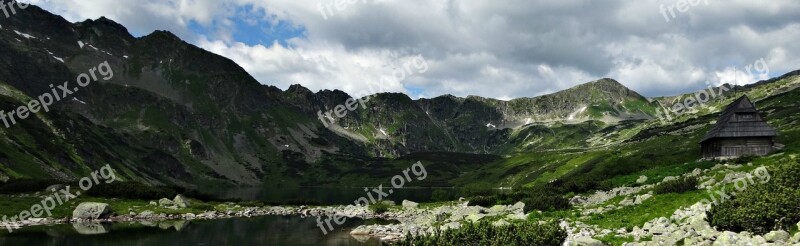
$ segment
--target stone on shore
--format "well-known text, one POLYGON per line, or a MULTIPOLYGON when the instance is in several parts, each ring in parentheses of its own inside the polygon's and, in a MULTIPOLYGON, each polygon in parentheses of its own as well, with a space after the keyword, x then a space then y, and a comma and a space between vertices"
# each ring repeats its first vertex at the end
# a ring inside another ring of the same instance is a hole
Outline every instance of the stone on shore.
POLYGON ((402 206, 405 208, 417 208, 419 204, 415 202, 406 200, 403 200, 402 202, 402 206))
POLYGON ((188 199, 182 195, 178 194, 173 200, 173 203, 179 207, 182 208, 186 208, 190 207, 190 203, 188 199))
POLYGON ((103 203, 85 202, 78 205, 73 212, 71 217, 78 219, 92 219, 90 220, 99 219, 106 219, 113 214, 113 210, 109 204, 103 203))
POLYGON ((790 234, 785 231, 781 230, 779 231, 773 231, 764 235, 764 240, 765 238, 767 242, 775 243, 776 242, 786 242, 790 239, 790 234))
POLYGON ((158 203, 160 206, 170 206, 174 205, 174 202, 172 200, 165 198, 163 198, 159 200, 158 203))

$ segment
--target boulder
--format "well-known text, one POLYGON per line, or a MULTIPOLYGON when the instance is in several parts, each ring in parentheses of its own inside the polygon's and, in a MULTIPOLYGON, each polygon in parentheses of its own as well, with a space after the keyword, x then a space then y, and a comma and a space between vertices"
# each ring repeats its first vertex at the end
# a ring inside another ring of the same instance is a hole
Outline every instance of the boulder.
POLYGON ((764 240, 765 238, 767 242, 773 242, 771 243, 778 242, 787 242, 789 239, 791 235, 787 232, 782 230, 779 231, 773 231, 764 235, 764 240))
POLYGON ((136 218, 146 219, 155 217, 155 213, 149 210, 145 210, 137 215, 136 218))
POLYGON ((644 176, 640 176, 636 181, 637 184, 641 184, 645 183, 648 179, 648 177, 643 175, 644 176))
POLYGON ((517 213, 523 213, 524 211, 525 205, 526 204, 520 201, 511 206, 511 208, 512 212, 517 213))
POLYGON ((82 219, 92 219, 90 220, 99 219, 106 219, 113 214, 113 210, 109 204, 103 203, 85 202, 78 205, 73 212, 72 215, 73 218, 82 219))
POLYGON ((495 205, 489 208, 490 213, 495 214, 503 213, 506 210, 506 206, 502 205, 495 205))
POLYGON ((603 243, 600 241, 590 237, 579 237, 574 239, 574 245, 583 246, 603 246, 603 243))
POLYGON ((370 233, 370 231, 366 226, 362 225, 354 229, 349 233, 352 235, 369 235, 370 233))
POLYGON ((496 227, 509 225, 510 223, 502 219, 499 220, 492 223, 492 225, 496 227))
POLYGON ((190 203, 188 199, 182 195, 178 194, 180 195, 176 195, 176 196, 173 200, 174 205, 175 205, 181 208, 186 208, 190 207, 190 203))
POLYGON ((380 203, 385 205, 392 206, 396 206, 396 203, 394 201, 390 200, 382 200, 384 201, 380 201, 380 203))
POLYGON ((662 182, 666 182, 676 180, 678 180, 678 177, 670 176, 665 177, 662 181, 662 182))
POLYGON ((403 200, 402 202, 402 206, 405 208, 417 208, 419 204, 418 203, 406 200, 403 200))
POLYGON ((800 232, 797 232, 790 240, 790 242, 796 244, 800 243, 800 232))
POLYGON ((160 206, 170 206, 174 205, 174 202, 172 200, 165 198, 163 198, 159 200, 158 203, 160 206))
POLYGON ((717 238, 713 245, 727 246, 728 245, 739 245, 739 239, 738 234, 735 233, 730 231, 725 231, 717 237, 717 238))

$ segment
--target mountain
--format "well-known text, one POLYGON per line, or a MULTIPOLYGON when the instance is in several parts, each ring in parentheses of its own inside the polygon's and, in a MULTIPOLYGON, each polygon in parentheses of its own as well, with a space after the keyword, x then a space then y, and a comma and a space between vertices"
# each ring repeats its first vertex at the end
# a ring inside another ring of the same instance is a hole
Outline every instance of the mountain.
MULTIPOLYGON (((652 126, 661 100, 651 101, 612 79, 601 79, 548 95, 507 101, 471 96, 464 98, 447 95, 429 99, 413 100, 405 94, 383 93, 372 95, 364 105, 332 123, 322 123, 319 115, 344 104, 351 96, 339 90, 313 92, 299 85, 293 85, 285 91, 260 83, 234 62, 185 42, 169 32, 157 31, 142 37, 133 37, 125 27, 107 18, 71 23, 32 4, 27 9, 0 21, 0 109, 10 112, 52 90, 66 81, 74 84, 79 76, 107 63, 114 78, 97 80, 50 106, 51 110, 38 112, 8 128, 0 128, 0 179, 40 178, 70 180, 109 164, 121 172, 124 179, 148 183, 195 187, 199 186, 279 184, 317 185, 346 185, 344 177, 358 178, 366 175, 391 171, 388 167, 409 161, 410 155, 441 164, 442 182, 460 175, 452 170, 490 163, 500 156, 548 150, 597 148, 628 141, 652 126)), ((768 87, 776 83, 765 83, 758 88, 768 87)))

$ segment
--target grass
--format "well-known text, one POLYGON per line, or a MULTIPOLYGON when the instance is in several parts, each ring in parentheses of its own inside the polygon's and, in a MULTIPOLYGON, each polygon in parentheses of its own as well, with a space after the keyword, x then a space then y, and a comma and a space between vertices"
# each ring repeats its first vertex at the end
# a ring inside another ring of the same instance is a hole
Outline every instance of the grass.
POLYGON ((612 229, 625 228, 630 231, 635 226, 640 226, 653 219, 661 217, 669 217, 679 208, 689 206, 701 200, 706 196, 706 192, 696 191, 677 194, 673 193, 660 195, 656 195, 639 205, 625 207, 621 209, 610 211, 604 214, 595 214, 590 216, 585 222, 589 224, 599 225, 602 228, 612 229))

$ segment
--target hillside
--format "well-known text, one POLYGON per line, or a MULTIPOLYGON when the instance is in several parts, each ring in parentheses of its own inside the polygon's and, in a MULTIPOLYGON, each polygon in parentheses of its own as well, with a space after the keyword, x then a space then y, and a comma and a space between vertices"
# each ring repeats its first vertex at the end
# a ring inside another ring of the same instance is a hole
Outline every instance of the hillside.
MULTIPOLYGON (((106 18, 72 23, 32 5, 25 11, 0 21, 0 103, 0 108, 10 111, 51 90, 50 84, 69 81, 107 61, 114 78, 94 82, 53 105, 49 112, 39 112, 9 128, 0 128, 0 179, 48 179, 71 180, 108 163, 122 172, 124 179, 148 183, 195 187, 226 185, 284 184, 289 185, 355 185, 382 178, 393 166, 405 164, 411 156, 438 164, 432 168, 441 170, 443 176, 432 182, 441 185, 465 184, 479 178, 490 184, 514 185, 541 182, 574 172, 573 167, 617 163, 607 157, 628 148, 642 156, 655 154, 641 146, 651 146, 656 153, 675 151, 667 161, 684 162, 696 159, 690 137, 669 137, 676 132, 701 133, 715 111, 725 100, 710 102, 699 112, 665 123, 656 120, 658 105, 668 103, 666 97, 651 101, 612 79, 601 79, 548 95, 506 101, 472 96, 464 98, 447 95, 429 99, 413 100, 405 94, 382 93, 372 96, 365 108, 359 108, 327 127, 318 120, 318 112, 330 110, 346 102, 351 96, 338 90, 313 92, 299 85, 292 86, 285 91, 260 83, 232 61, 194 46, 165 31, 157 31, 142 37, 134 37, 121 25, 106 18), (683 147, 664 150, 665 145, 683 147), (476 162, 457 161, 471 158, 476 162)), ((746 88, 756 100, 768 101, 796 88, 797 77, 795 73, 746 88)), ((771 121, 790 121, 790 115, 782 111, 787 102, 781 101, 767 111, 771 121)), ((634 163, 619 175, 653 166, 661 162, 649 162, 644 166, 634 163)))

